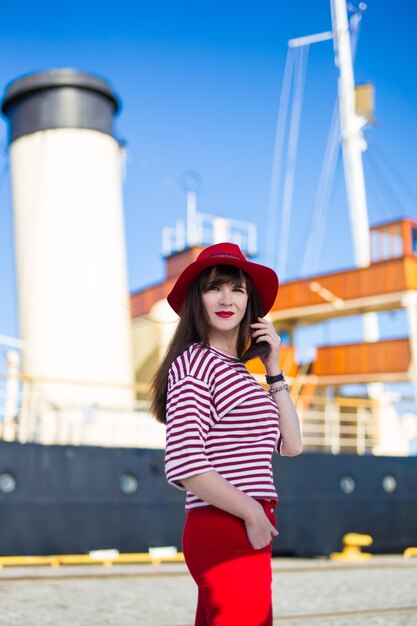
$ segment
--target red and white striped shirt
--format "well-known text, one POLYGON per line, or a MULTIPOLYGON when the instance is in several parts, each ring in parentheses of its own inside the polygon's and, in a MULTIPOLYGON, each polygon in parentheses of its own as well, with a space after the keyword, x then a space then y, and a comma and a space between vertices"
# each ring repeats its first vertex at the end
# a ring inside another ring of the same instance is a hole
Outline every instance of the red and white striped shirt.
MULTIPOLYGON (((180 480, 214 469, 233 485, 250 496, 265 499, 278 499, 273 480, 271 458, 274 451, 281 453, 283 443, 279 428, 279 412, 275 403, 240 361, 213 348, 194 343, 174 360, 169 370, 167 400, 167 420, 165 466, 168 483, 184 490, 180 480)), ((208 503, 187 491, 186 509, 208 506, 208 503)))

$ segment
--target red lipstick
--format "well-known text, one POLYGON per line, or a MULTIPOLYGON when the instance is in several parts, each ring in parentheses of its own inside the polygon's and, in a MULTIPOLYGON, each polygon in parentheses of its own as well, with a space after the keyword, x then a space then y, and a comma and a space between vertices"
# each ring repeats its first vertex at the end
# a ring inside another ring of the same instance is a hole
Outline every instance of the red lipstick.
POLYGON ((216 312, 216 315, 223 318, 230 318, 234 313, 230 311, 218 311, 220 312, 216 312))

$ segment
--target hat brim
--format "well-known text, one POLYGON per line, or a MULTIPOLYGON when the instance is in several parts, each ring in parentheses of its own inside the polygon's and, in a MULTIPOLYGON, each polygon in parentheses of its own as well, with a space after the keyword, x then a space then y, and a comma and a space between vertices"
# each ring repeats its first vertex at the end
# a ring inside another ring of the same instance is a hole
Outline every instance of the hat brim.
POLYGON ((245 260, 228 258, 224 261, 218 257, 214 258, 212 257, 195 261, 185 268, 178 278, 173 288, 167 298, 168 302, 175 312, 180 315, 182 306, 186 296, 193 282, 197 277, 200 274, 208 268, 220 265, 230 265, 241 269, 249 275, 261 300, 264 315, 268 313, 274 304, 278 292, 279 284, 278 277, 274 270, 268 267, 245 260))

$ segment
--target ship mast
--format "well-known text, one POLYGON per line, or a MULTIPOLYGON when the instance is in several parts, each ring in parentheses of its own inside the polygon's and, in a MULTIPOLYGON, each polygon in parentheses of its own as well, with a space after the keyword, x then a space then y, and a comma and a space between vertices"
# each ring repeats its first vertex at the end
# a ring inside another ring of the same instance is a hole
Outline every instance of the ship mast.
MULTIPOLYGON (((348 202, 352 233, 355 263, 357 267, 368 267, 371 262, 371 249, 362 155, 367 146, 362 134, 365 119, 358 116, 355 110, 355 89, 346 0, 331 0, 331 7, 335 61, 336 65, 339 69, 338 91, 339 95, 339 111, 343 159, 348 202)), ((385 433, 385 441, 390 441, 393 431, 398 427, 398 417, 388 397, 384 392, 382 383, 377 382, 366 385, 369 396, 379 402, 379 420, 381 433, 385 433)), ((417 380, 417 326, 415 319, 417 305, 415 298, 405 303, 407 310, 410 328, 413 378, 417 380)), ((365 342, 379 341, 379 325, 376 311, 362 315, 365 342)), ((367 7, 365 3, 359 3, 360 12, 367 7)))
POLYGON ((366 195, 362 159, 362 153, 367 147, 361 131, 364 124, 364 119, 356 114, 355 107, 355 89, 350 38, 345 0, 331 0, 331 8, 335 57, 335 63, 339 70, 338 91, 342 149, 349 210, 352 230, 355 262, 358 267, 367 267, 370 263, 370 242, 366 195))
MULTIPOLYGON (((362 132, 366 119, 356 114, 355 107, 355 88, 350 37, 346 4, 346 0, 331 0, 331 9, 334 47, 335 53, 335 63, 339 70, 338 88, 342 151, 349 211, 353 242, 354 259, 357 267, 366 267, 370 265, 371 255, 370 236, 366 195, 362 158, 362 153, 367 147, 362 132)), ((369 313, 363 316, 364 333, 366 341, 376 341, 379 337, 378 320, 375 313, 369 313)), ((358 9, 363 10, 367 6, 361 2, 358 9)))

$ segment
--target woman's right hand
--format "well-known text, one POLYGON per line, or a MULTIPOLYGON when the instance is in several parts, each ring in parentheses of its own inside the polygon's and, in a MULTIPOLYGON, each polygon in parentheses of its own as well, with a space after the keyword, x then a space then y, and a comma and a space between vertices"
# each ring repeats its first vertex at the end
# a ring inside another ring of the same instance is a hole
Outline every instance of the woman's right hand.
POLYGON ((246 531, 248 536, 249 541, 253 548, 258 550, 268 546, 274 537, 278 535, 278 531, 276 529, 271 523, 265 513, 261 505, 259 507, 255 515, 251 515, 251 517, 245 520, 246 531))
POLYGON ((277 536, 278 532, 270 522, 262 506, 258 501, 244 493, 232 485, 215 471, 209 471, 186 478, 181 481, 185 488, 212 505, 240 518, 244 521, 248 538, 250 543, 254 549, 261 549, 269 545, 273 537, 277 536))

